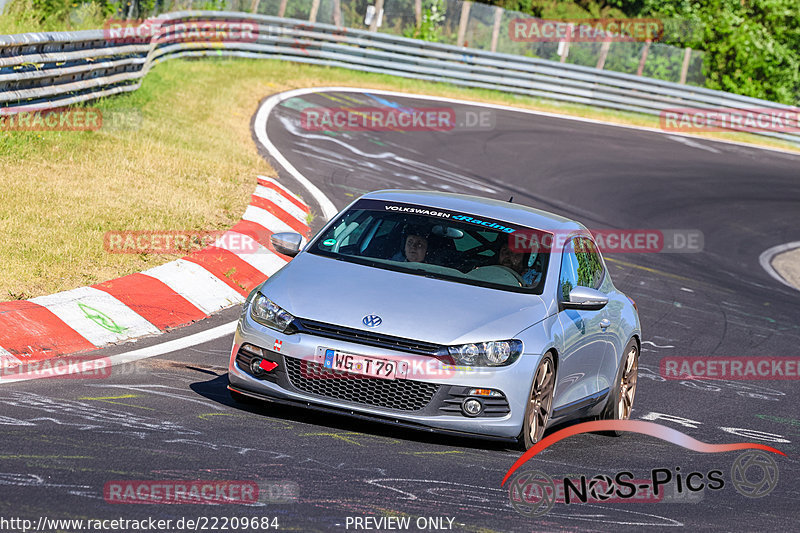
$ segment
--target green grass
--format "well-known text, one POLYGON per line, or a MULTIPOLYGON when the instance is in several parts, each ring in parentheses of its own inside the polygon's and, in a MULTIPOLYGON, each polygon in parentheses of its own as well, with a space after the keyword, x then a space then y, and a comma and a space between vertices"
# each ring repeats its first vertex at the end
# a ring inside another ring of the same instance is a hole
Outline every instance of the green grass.
MULTIPOLYGON (((487 90, 475 90, 400 78, 270 60, 174 60, 158 65, 148 74, 139 90, 86 105, 129 120, 137 128, 112 128, 109 124, 97 131, 47 132, 0 132, 0 248, 4 268, 0 272, 0 299, 28 298, 99 282, 162 264, 178 256, 106 253, 102 241, 106 231, 143 230, 219 230, 237 223, 250 199, 257 174, 276 175, 258 153, 250 132, 250 121, 261 100, 270 94, 295 88, 334 85, 396 90, 502 104, 587 117, 619 123, 658 127, 658 118, 543 101, 487 90)), ((748 134, 707 134, 711 137, 753 141, 759 144, 780 145, 748 134)))
POLYGON ((10 0, 3 8, 3 13, 0 17, 0 35, 32 32, 53 31, 70 31, 102 28, 107 16, 105 16, 98 4, 61 0, 51 1, 53 8, 49 16, 45 16, 43 10, 35 8, 33 0, 10 0))

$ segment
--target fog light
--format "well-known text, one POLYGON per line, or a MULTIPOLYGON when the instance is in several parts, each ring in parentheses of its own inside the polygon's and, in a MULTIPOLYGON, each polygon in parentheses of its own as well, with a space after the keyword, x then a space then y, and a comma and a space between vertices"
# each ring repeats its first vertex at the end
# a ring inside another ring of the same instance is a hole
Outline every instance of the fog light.
POLYGON ((473 398, 467 398, 462 404, 462 410, 465 415, 470 416, 476 416, 481 413, 483 407, 482 403, 478 400, 473 398))
POLYGON ((250 369, 252 373, 257 376, 273 370, 278 366, 277 363, 270 361, 258 358, 253 358, 250 364, 250 369))
POLYGON ((250 367, 251 373, 255 375, 260 375, 264 373, 264 370, 260 367, 260 363, 264 360, 259 358, 258 358, 254 358, 251 360, 250 367))

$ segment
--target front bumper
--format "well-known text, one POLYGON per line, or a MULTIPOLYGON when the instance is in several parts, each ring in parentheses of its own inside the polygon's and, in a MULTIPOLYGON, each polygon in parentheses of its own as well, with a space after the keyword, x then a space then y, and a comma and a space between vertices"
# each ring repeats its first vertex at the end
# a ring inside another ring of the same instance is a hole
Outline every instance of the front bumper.
POLYGON ((504 439, 515 439, 520 431, 534 370, 539 361, 540 355, 524 354, 515 362, 507 367, 466 370, 447 365, 432 357, 415 355, 304 333, 286 335, 255 323, 246 311, 238 323, 229 365, 229 389, 256 398, 309 407, 416 428, 469 434, 504 439), (388 381, 377 378, 348 378, 317 375, 321 367, 313 360, 320 347, 366 356, 409 362, 409 369, 414 368, 407 378, 388 381), (485 408, 478 417, 462 414, 461 403, 472 388, 490 389, 502 393, 501 397, 480 398, 485 408), (256 378, 249 369, 252 352, 240 351, 243 345, 252 345, 264 349, 262 357, 278 364, 275 369, 256 378))

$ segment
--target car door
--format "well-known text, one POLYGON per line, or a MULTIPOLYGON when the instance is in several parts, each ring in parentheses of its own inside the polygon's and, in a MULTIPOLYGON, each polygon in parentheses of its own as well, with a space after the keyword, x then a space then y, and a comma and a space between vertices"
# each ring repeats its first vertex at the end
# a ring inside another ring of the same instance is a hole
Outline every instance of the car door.
MULTIPOLYGON (((586 310, 564 309, 560 307, 558 317, 564 333, 564 346, 559 358, 559 365, 554 404, 555 408, 563 407, 597 395, 600 391, 598 372, 608 346, 606 329, 608 323, 607 310, 586 310)), ((585 237, 574 237, 566 243, 562 257, 557 296, 560 302, 568 300, 569 293, 575 286, 583 286, 597 289, 602 285, 604 270, 592 241, 585 237)))
POLYGON ((615 288, 605 268, 605 264, 598 249, 591 241, 589 253, 596 254, 597 260, 591 263, 599 266, 598 279, 602 280, 597 288, 608 297, 608 304, 603 308, 604 324, 608 326, 605 330, 606 349, 603 356, 603 360, 599 366, 597 372, 600 391, 612 388, 616 378, 617 371, 623 355, 622 351, 629 339, 628 332, 632 326, 624 318, 624 310, 629 304, 629 299, 615 288))

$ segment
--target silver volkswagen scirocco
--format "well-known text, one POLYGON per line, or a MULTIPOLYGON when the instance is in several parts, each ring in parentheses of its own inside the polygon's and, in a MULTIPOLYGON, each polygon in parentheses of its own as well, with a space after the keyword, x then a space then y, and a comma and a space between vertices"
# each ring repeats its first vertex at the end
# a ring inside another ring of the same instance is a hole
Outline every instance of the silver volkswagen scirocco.
POLYGON ((330 411, 423 429, 518 441, 526 450, 542 438, 546 428, 581 419, 629 419, 636 389, 641 333, 636 303, 616 289, 590 232, 580 223, 543 211, 508 202, 440 192, 386 190, 366 194, 349 205, 301 249, 302 236, 290 233, 273 234, 271 241, 276 250, 295 258, 250 294, 238 322, 229 365, 229 390, 236 401, 264 400, 330 411))

